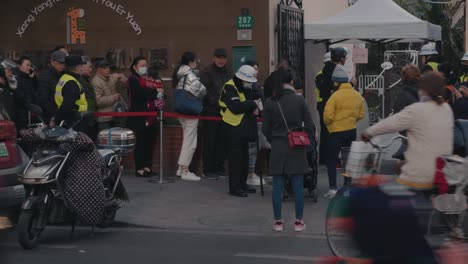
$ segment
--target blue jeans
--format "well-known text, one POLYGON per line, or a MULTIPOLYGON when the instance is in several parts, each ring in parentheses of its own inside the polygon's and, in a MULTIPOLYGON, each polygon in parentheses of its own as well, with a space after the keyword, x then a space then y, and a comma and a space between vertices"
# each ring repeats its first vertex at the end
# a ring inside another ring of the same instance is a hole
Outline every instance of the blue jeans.
MULTIPOLYGON (((285 176, 273 176, 273 192, 272 199, 274 215, 274 220, 282 220, 282 206, 283 194, 285 182, 285 176)), ((301 220, 303 219, 304 201, 304 194, 303 175, 291 175, 290 177, 292 186, 295 196, 295 205, 296 219, 301 220)))
MULTIPOLYGON (((328 148, 327 167, 329 182, 329 188, 336 190, 337 188, 337 171, 336 167, 338 158, 342 148, 351 146, 352 142, 356 140, 356 129, 341 132, 331 133, 328 138, 328 148)), ((344 186, 349 186, 351 183, 351 178, 345 177, 344 182, 344 186)))

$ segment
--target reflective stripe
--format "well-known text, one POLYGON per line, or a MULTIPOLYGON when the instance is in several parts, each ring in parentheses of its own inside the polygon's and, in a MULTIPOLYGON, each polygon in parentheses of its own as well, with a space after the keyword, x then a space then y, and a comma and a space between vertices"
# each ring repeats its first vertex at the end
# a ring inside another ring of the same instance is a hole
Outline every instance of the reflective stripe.
POLYGON ((64 101, 62 91, 64 86, 70 81, 76 82, 80 89, 80 97, 75 103, 78 107, 78 112, 84 112, 88 110, 88 105, 84 91, 84 90, 81 84, 77 79, 72 76, 68 74, 64 74, 60 79, 56 87, 56 90, 54 98, 59 109, 64 101))
POLYGON ((228 85, 233 86, 238 94, 238 97, 234 97, 230 99, 233 100, 240 100, 240 102, 242 102, 246 101, 246 97, 245 97, 244 93, 239 92, 239 91, 235 84, 233 80, 229 80, 223 87, 219 100, 219 105, 221 109, 220 113, 224 122, 233 126, 239 126, 245 114, 241 114, 237 115, 231 112, 227 106, 226 103, 221 100, 223 93, 225 93, 225 87, 228 85))
POLYGON ((466 74, 465 74, 461 76, 460 79, 460 83, 468 82, 468 75, 466 74))
MULTIPOLYGON (((319 103, 323 102, 323 98, 322 98, 320 93, 320 89, 318 87, 315 89, 316 101, 318 103, 319 103)), ((316 80, 320 75, 323 75, 323 70, 322 70, 318 72, 316 76, 316 80)))

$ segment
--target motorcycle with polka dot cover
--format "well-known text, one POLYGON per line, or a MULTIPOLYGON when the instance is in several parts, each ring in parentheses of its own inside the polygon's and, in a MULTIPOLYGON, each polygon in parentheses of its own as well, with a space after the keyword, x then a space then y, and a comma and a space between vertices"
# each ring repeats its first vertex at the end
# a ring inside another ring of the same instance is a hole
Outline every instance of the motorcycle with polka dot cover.
MULTIPOLYGON (((105 228, 112 225, 121 202, 130 200, 121 179, 122 173, 121 159, 122 151, 118 149, 97 149, 93 141, 83 133, 77 133, 72 129, 82 120, 86 120, 93 112, 79 113, 78 122, 68 127, 63 124, 59 126, 45 125, 21 131, 20 136, 23 142, 32 148, 33 154, 29 163, 23 173, 18 176, 18 181, 24 185, 26 198, 22 205, 17 228, 19 244, 25 249, 34 249, 38 244, 41 236, 47 225, 56 224, 70 224, 72 234, 77 223, 91 226, 94 233, 94 226, 105 228)), ((41 117, 42 110, 37 106, 34 111, 37 117, 41 117)))

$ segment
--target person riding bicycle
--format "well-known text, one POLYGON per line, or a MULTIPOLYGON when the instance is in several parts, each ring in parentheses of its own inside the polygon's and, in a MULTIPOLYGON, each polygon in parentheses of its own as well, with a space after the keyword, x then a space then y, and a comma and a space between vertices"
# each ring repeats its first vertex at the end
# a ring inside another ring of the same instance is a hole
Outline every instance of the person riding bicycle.
POLYGON ((377 187, 351 189, 348 211, 353 213, 347 217, 352 217, 352 235, 360 251, 366 254, 373 264, 382 263, 421 263, 428 264, 437 263, 434 253, 424 237, 424 231, 420 224, 415 209, 421 197, 418 193, 432 189, 436 167, 436 159, 441 156, 452 154, 453 145, 453 131, 454 117, 450 107, 443 98, 445 86, 442 74, 431 72, 425 74, 419 82, 419 92, 420 102, 408 106, 398 113, 384 120, 369 128, 362 133, 362 139, 367 142, 374 136, 403 131, 407 131, 409 145, 405 155, 406 161, 396 181, 384 184, 377 187))
POLYGON ((453 151, 453 136, 454 116, 450 107, 444 100, 445 85, 443 77, 438 73, 431 72, 425 74, 420 81, 419 86, 419 92, 420 102, 411 105, 405 108, 400 112, 384 120, 369 128, 362 133, 363 140, 367 140, 375 136, 402 131, 407 131, 409 145, 405 155, 406 161, 396 182, 414 189, 431 189, 433 186, 433 181, 436 168, 436 158, 445 155, 451 155, 453 151))

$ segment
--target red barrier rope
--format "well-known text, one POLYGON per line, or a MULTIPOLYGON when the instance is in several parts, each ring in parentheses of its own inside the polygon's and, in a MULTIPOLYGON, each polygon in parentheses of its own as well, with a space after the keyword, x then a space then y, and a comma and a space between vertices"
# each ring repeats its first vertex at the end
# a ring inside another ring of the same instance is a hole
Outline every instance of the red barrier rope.
MULTIPOLYGON (((160 116, 158 112, 102 112, 94 114, 99 117, 156 117, 160 116)), ((195 119, 211 121, 221 121, 220 117, 198 116, 185 115, 176 113, 168 112, 164 112, 163 116, 165 117, 163 118, 180 118, 195 119)), ((260 119, 257 119, 258 122, 262 122, 264 120, 260 119)))

